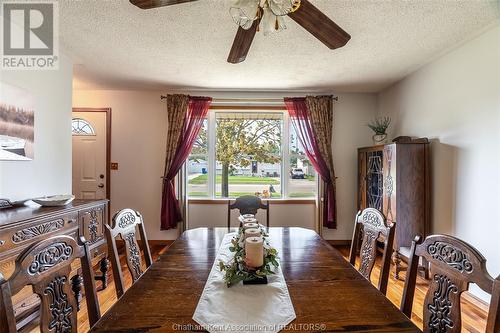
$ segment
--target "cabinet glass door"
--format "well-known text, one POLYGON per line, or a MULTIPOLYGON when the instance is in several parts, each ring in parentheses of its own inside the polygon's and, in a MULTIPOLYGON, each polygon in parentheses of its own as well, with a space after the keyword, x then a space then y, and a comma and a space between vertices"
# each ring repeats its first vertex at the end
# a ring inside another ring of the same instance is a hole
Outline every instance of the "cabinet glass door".
POLYGON ((367 164, 366 185, 367 207, 374 208, 382 212, 383 198, 383 151, 374 151, 367 153, 367 164))

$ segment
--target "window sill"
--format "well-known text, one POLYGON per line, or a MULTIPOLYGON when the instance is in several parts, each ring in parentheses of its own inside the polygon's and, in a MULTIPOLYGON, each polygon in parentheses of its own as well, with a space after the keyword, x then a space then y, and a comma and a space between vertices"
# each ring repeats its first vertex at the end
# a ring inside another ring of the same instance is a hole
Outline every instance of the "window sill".
MULTIPOLYGON (((263 202, 268 202, 272 205, 277 204, 281 205, 292 204, 316 204, 316 198, 290 198, 288 199, 262 199, 263 202)), ((216 205, 218 204, 223 205, 227 205, 229 201, 233 201, 236 199, 214 199, 206 198, 208 199, 202 198, 193 198, 188 200, 188 204, 193 204, 208 205, 212 204, 216 205)))

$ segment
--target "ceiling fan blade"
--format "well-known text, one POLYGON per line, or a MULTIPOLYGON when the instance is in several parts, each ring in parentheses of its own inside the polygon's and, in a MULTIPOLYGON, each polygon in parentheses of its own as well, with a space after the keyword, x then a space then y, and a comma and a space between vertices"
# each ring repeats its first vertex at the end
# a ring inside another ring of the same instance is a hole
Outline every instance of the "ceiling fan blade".
POLYGON ((230 63, 236 64, 244 61, 245 60, 258 28, 261 18, 257 18, 253 23, 250 29, 246 30, 241 27, 238 28, 230 53, 227 60, 230 63))
POLYGON ((316 7, 307 0, 301 0, 301 4, 297 11, 288 14, 288 16, 300 25, 318 39, 331 49, 334 49, 342 47, 350 40, 351 36, 316 7))
POLYGON ((196 0, 129 0, 131 4, 132 4, 142 9, 148 9, 160 7, 164 6, 168 6, 187 2, 198 1, 196 0))

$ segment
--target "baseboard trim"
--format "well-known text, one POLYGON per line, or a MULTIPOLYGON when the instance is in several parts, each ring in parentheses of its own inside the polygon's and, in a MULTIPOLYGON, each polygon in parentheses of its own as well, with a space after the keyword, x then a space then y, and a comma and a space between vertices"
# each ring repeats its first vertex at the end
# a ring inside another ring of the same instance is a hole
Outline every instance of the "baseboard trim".
POLYGON ((351 240, 326 240, 330 245, 335 246, 350 246, 351 244, 351 240))
MULTIPOLYGON (((176 240, 148 240, 148 243, 150 247, 155 246, 163 246, 168 247, 172 245, 172 243, 176 240)), ((117 248, 119 248, 119 249, 125 246, 124 241, 121 239, 116 239, 117 248)), ((138 243, 140 247, 142 247, 142 243, 139 239, 138 242, 138 243)))
POLYGON ((474 305, 479 307, 483 309, 484 311, 488 312, 488 311, 490 304, 477 296, 473 294, 469 291, 467 291, 462 294, 464 297, 469 299, 469 302, 473 303, 474 305))

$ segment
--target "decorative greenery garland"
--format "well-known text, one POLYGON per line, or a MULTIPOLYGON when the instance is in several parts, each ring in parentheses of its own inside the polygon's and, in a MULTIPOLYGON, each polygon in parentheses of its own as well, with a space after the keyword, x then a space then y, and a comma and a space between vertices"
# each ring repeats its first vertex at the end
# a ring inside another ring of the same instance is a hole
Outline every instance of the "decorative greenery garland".
POLYGON ((244 231, 242 227, 240 227, 237 235, 231 240, 232 246, 228 247, 230 251, 235 253, 233 259, 226 265, 221 259, 219 262, 219 268, 223 273, 225 270, 224 280, 227 286, 230 287, 237 284, 242 281, 248 281, 263 278, 269 275, 275 274, 273 267, 276 268, 280 265, 277 260, 278 256, 278 251, 274 248, 271 247, 268 241, 269 236, 263 227, 260 228, 264 242, 264 264, 256 270, 252 270, 248 268, 245 262, 245 251, 244 246, 245 242, 244 231))

